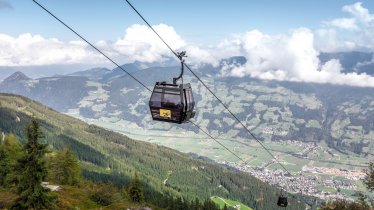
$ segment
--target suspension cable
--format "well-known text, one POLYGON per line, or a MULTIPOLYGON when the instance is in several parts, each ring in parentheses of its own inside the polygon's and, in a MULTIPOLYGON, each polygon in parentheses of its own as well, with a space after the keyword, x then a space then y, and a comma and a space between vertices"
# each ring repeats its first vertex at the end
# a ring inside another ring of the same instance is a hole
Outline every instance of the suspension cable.
MULTIPOLYGON (((53 17, 59 22, 75 34, 93 48, 97 51, 116 66, 127 74, 141 85, 148 91, 152 92, 147 86, 118 64, 94 45, 82 36, 47 9, 35 0, 32 1, 44 10, 53 17)), ((277 159, 250 131, 231 111, 216 95, 195 73, 188 65, 184 63, 186 67, 205 87, 224 107, 242 126, 276 161, 289 175, 292 175, 277 159)), ((249 165, 244 159, 240 157, 224 145, 194 122, 190 121, 190 122, 221 146, 240 160, 247 165, 249 165)), ((128 0, 126 1, 156 34, 164 43, 171 51, 174 55, 178 57, 178 55, 167 43, 155 30, 137 10, 132 5, 128 0)), ((308 202, 303 201, 306 203, 308 202)), ((303 196, 300 197, 303 198, 303 196)))
MULTIPOLYGON (((279 162, 277 158, 269 151, 262 142, 258 140, 258 139, 243 123, 223 102, 200 78, 186 63, 184 63, 185 67, 197 78, 200 82, 223 106, 236 120, 247 132, 252 138, 256 140, 275 161, 290 175, 292 175, 281 162, 279 162)), ((125 0, 128 4, 138 15, 148 26, 160 39, 169 49, 177 58, 178 56, 177 54, 170 46, 149 23, 141 14, 129 1, 130 0, 125 0)))
MULTIPOLYGON (((146 85, 139 80, 137 79, 131 74, 123 68, 120 66, 114 61, 100 50, 88 41, 82 36, 77 32, 70 27, 64 22, 47 9, 36 1, 37 0, 33 0, 34 4, 35 3, 53 17, 70 30, 83 40, 93 48, 118 67, 125 72, 132 78, 140 84, 150 92, 152 92, 146 85)), ((232 151, 227 147, 224 145, 211 135, 205 131, 199 126, 195 123, 191 122, 193 124, 200 130, 220 145, 226 150, 235 156, 240 160, 244 162, 247 166, 248 165, 247 162, 232 151)))
POLYGON ((108 56, 100 50, 90 42, 81 35, 75 31, 75 30, 70 27, 60 19, 47 9, 35 0, 32 1, 37 4, 37 5, 48 13, 58 21, 75 34, 85 42, 93 48, 107 59, 123 71, 127 74, 133 79, 135 80, 145 88, 150 91, 151 91, 147 86, 140 81, 130 73, 123 68, 123 67, 118 64, 108 56))
POLYGON ((245 160, 237 155, 237 154, 230 150, 230 149, 220 142, 210 134, 204 130, 197 124, 195 122, 189 121, 191 123, 204 133, 212 139, 217 143, 222 146, 222 147, 228 151, 233 155, 243 162, 245 164, 249 166, 250 166, 245 160))

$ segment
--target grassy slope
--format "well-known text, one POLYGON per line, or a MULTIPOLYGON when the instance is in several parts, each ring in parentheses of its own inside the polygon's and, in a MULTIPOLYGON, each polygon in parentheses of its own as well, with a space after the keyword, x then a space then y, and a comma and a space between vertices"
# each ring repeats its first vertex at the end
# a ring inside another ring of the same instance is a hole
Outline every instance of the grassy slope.
MULTIPOLYGON (((90 183, 86 183, 79 187, 65 186, 61 186, 63 189, 57 192, 51 192, 51 194, 59 196, 56 201, 56 209, 126 209, 140 207, 140 204, 133 203, 129 201, 118 201, 108 206, 103 206, 98 204, 90 199, 91 195, 95 192, 95 184, 90 183)), ((13 193, 9 192, 9 189, 5 189, 0 187, 0 209, 6 208, 10 206, 17 197, 17 195, 13 193)), ((154 210, 159 208, 151 206, 154 210)), ((145 206, 150 206, 148 204, 145 206)))
POLYGON ((3 209, 10 206, 17 198, 17 196, 13 193, 9 192, 9 191, 10 190, 6 189, 0 187, 0 209, 3 209))
POLYGON ((228 199, 221 198, 221 197, 214 196, 210 198, 214 202, 222 208, 223 208, 226 203, 227 207, 233 207, 237 205, 240 205, 240 210, 251 210, 253 209, 245 205, 240 202, 228 199))
MULTIPOLYGON (((263 203, 273 203, 276 199, 276 193, 272 187, 244 173, 234 171, 192 158, 180 152, 162 146, 133 140, 125 136, 105 130, 101 128, 87 124, 71 117, 58 113, 51 109, 34 101, 23 97, 5 94, 0 94, 0 129, 14 133, 24 140, 24 125, 34 116, 39 120, 47 142, 52 145, 52 149, 60 149, 64 146, 69 146, 78 153, 79 158, 90 164, 83 164, 86 172, 96 172, 90 178, 94 178, 98 174, 111 176, 115 174, 122 183, 127 184, 133 175, 135 171, 139 171, 140 176, 147 189, 175 196, 179 195, 191 199, 198 197, 202 199, 209 198, 214 195, 231 198, 252 206, 256 205, 257 189, 262 189, 268 192, 265 196, 263 203), (168 177, 166 184, 162 182, 168 177), (221 185, 226 187, 217 187, 221 185)), ((302 206, 295 206, 299 210, 302 206)))

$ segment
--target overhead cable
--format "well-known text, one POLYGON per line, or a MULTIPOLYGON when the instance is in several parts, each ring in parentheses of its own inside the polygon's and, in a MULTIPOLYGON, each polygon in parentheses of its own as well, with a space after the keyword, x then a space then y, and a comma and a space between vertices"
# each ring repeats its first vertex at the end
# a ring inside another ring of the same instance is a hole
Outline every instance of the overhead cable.
MULTIPOLYGON (((185 63, 184 62, 185 67, 197 78, 200 82, 223 106, 232 116, 247 132, 250 136, 260 144, 263 148, 289 175, 292 175, 282 163, 278 161, 278 160, 265 146, 243 123, 229 108, 229 107, 225 105, 221 99, 206 85, 204 81, 202 81, 198 75, 185 63)), ((125 0, 127 3, 138 15, 148 26, 160 39, 170 50, 174 55, 178 58, 177 54, 170 46, 149 23, 139 11, 131 4, 129 0, 125 0)))
MULTIPOLYGON (((35 0, 32 1, 35 3, 53 17, 70 30, 80 38, 88 44, 97 51, 114 64, 129 75, 129 76, 140 84, 149 91, 152 92, 146 85, 136 78, 122 67, 119 65, 90 42, 77 32, 56 16, 46 8, 40 4, 35 0)), ((204 133, 206 134, 212 139, 219 144, 225 149, 229 152, 234 155, 245 163, 247 163, 245 161, 228 148, 216 139, 201 128, 201 127, 194 123, 191 124, 193 124, 204 133)))
POLYGON ((135 80, 145 88, 150 91, 151 91, 147 86, 140 81, 130 73, 123 68, 123 67, 118 64, 108 56, 95 46, 81 35, 65 23, 51 12, 35 0, 32 1, 48 13, 58 21, 75 34, 85 42, 93 48, 107 59, 115 65, 120 69, 126 73, 133 79, 135 80))

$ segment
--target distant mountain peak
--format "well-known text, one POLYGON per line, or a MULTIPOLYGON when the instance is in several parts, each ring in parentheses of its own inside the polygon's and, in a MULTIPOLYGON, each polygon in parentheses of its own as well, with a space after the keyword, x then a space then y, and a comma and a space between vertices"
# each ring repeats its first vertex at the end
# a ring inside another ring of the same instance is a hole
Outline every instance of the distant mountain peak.
POLYGON ((23 73, 19 71, 18 71, 14 73, 5 79, 4 82, 9 82, 18 81, 28 80, 32 79, 28 77, 23 73))

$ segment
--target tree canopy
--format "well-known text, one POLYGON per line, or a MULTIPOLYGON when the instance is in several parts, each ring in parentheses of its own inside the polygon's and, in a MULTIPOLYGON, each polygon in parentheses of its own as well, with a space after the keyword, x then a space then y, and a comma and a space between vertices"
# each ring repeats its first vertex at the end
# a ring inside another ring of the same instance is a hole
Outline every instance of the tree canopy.
POLYGON ((50 181, 54 182, 58 184, 69 185, 78 185, 81 179, 81 171, 78 158, 75 155, 69 148, 65 148, 63 151, 59 151, 51 155, 49 161, 49 174, 48 176, 50 181))
POLYGON ((130 183, 128 189, 129 193, 128 191, 130 197, 133 202, 142 202, 144 198, 143 191, 137 172, 135 172, 135 174, 134 179, 130 183))
POLYGON ((47 194, 47 190, 42 187, 41 183, 47 176, 46 158, 45 156, 47 152, 47 145, 39 143, 39 139, 43 137, 42 133, 40 129, 39 124, 36 119, 32 119, 31 123, 27 125, 26 130, 27 141, 23 148, 24 154, 19 160, 17 166, 21 172, 18 178, 17 192, 20 196, 16 203, 11 209, 52 209, 52 202, 53 198, 47 194))

